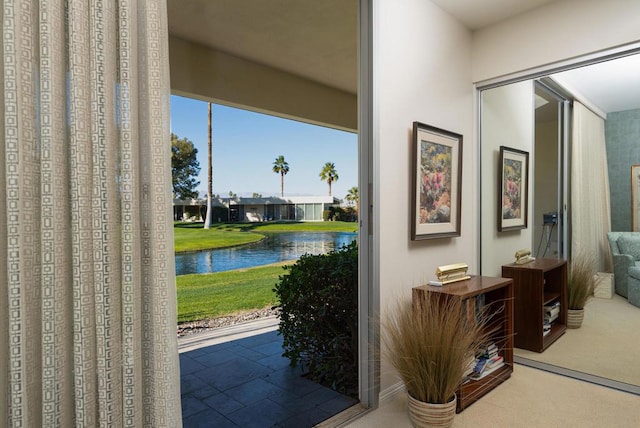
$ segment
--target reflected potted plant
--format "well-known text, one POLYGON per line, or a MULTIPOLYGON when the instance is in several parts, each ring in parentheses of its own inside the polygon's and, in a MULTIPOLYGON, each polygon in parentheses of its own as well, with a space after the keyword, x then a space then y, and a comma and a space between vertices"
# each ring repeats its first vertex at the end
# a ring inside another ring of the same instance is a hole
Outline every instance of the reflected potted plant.
POLYGON ((452 427, 456 406, 456 397, 455 393, 463 379, 466 370, 488 335, 484 327, 485 323, 470 321, 462 307, 462 303, 457 299, 427 299, 417 309, 410 303, 397 303, 395 308, 389 311, 389 315, 382 323, 382 340, 385 346, 385 354, 406 386, 408 397, 408 407, 410 419, 414 427, 452 427))
POLYGON ((593 296, 595 284, 595 261, 593 257, 588 255, 584 252, 579 252, 570 261, 568 265, 567 292, 568 309, 567 318, 567 328, 580 328, 582 324, 584 316, 584 308, 589 299, 593 296))

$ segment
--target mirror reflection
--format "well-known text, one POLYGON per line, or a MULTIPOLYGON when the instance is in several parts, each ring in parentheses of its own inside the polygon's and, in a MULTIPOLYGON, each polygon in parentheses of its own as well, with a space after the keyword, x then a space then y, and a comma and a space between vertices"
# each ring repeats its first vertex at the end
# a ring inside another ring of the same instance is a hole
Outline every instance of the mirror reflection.
POLYGON ((527 248, 535 258, 557 258, 571 260, 585 254, 591 255, 596 275, 596 291, 585 307, 583 323, 579 329, 569 329, 541 353, 516 348, 513 354, 522 359, 564 368, 626 384, 640 386, 640 370, 634 369, 640 357, 640 221, 640 55, 629 55, 541 77, 481 90, 481 266, 482 274, 500 276, 502 265, 512 263, 515 251, 527 248), (496 226, 500 208, 497 181, 498 155, 501 145, 530 153, 528 227, 517 231, 499 232, 496 226))

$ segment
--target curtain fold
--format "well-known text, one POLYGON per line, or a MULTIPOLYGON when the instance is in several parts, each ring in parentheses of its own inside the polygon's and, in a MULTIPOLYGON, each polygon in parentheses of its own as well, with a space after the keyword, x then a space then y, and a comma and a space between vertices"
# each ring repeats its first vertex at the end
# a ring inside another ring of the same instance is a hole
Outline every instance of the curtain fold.
POLYGON ((606 233, 611 230, 610 202, 610 195, 605 141, 604 120, 583 105, 578 102, 574 101, 573 110, 573 125, 571 155, 571 251, 574 256, 581 253, 585 253, 597 262, 597 272, 612 272, 611 256, 606 233))
POLYGON ((176 329, 176 300, 170 176, 168 37, 166 7, 164 0, 3 0, 1 17, 3 62, 0 71, 2 84, 0 130, 4 140, 0 148, 0 312, 0 343, 9 343, 0 350, 0 420, 7 420, 10 427, 69 426, 176 427, 182 426, 176 329))

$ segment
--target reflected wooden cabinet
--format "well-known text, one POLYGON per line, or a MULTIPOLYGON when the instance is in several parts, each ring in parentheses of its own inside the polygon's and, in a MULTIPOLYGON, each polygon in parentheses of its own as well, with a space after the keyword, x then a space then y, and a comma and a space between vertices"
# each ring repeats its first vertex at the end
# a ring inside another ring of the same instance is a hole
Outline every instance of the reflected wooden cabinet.
POLYGON ((480 301, 490 320, 486 328, 492 332, 491 339, 497 346, 499 354, 503 356, 504 365, 490 374, 478 380, 466 380, 457 391, 457 405, 456 412, 460 412, 510 377, 513 370, 513 284, 511 279, 477 276, 473 276, 468 280, 462 281, 446 285, 441 287, 426 285, 413 288, 412 295, 414 307, 419 307, 422 299, 443 298, 453 298, 462 300, 463 306, 467 309, 476 307, 476 302, 480 301))
POLYGON ((540 259, 529 263, 521 265, 511 264, 502 266, 502 277, 513 278, 514 294, 514 325, 515 335, 514 339, 515 347, 541 353, 566 332, 567 312, 567 298, 566 294, 567 274, 566 260, 556 259, 540 259), (557 316, 550 324, 545 331, 545 307, 559 306, 557 316))

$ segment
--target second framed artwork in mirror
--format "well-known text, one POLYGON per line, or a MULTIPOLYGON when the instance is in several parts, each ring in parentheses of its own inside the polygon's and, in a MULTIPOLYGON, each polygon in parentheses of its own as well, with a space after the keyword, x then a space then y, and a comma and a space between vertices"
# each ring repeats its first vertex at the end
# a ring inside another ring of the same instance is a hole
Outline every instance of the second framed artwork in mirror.
POLYGON ((528 212, 528 170, 529 152, 507 147, 500 146, 498 189, 498 231, 502 232, 527 228, 528 212))

